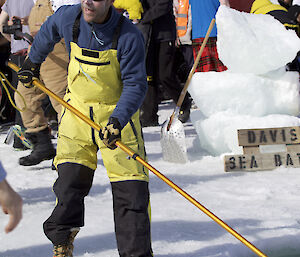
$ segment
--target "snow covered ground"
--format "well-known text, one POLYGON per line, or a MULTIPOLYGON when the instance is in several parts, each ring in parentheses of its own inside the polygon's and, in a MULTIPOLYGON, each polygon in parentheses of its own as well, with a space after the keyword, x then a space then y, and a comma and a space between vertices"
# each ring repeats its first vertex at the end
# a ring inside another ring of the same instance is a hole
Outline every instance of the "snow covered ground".
MULTIPOLYGON (((186 123, 185 130, 189 162, 185 164, 174 164, 163 161, 159 142, 160 136, 160 127, 144 128, 146 147, 149 158, 149 163, 170 179, 267 255, 271 257, 292 257, 300 256, 300 169, 292 168, 278 168, 277 170, 251 173, 242 172, 224 173, 223 161, 220 156, 212 157, 199 147, 199 140, 191 123, 186 123)), ((152 238, 154 255, 158 257, 226 257, 240 257, 257 256, 252 251, 161 180, 151 173, 150 182, 152 213, 152 238)), ((11 146, 3 144, 5 133, 0 133, 0 158, 8 173, 8 180, 24 199, 24 216, 18 227, 9 234, 5 234, 3 229, 8 219, 4 214, 0 213, 0 257, 44 257, 51 256, 51 244, 44 235, 42 229, 42 222, 50 215, 55 203, 55 198, 51 188, 56 178, 56 172, 50 169, 51 161, 46 161, 34 167, 22 167, 18 165, 18 158, 29 152, 15 152, 11 146)), ((75 240, 74 257, 117 257, 116 243, 114 235, 113 222, 111 188, 99 155, 99 165, 96 171, 94 182, 90 195, 86 199, 86 223, 75 240)), ((169 103, 160 106, 160 123, 169 117, 174 107, 169 103)))

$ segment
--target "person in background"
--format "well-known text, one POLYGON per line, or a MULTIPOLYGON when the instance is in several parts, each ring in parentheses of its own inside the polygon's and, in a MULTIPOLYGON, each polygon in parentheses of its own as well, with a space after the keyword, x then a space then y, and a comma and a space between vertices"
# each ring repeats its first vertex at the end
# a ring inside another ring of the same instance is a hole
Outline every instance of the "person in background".
MULTIPOLYGON (((274 4, 269 0, 255 0, 252 5, 250 13, 259 14, 267 14, 272 16, 284 25, 287 30, 294 30, 297 34, 299 38, 300 35, 300 6, 296 5, 292 5, 293 1, 291 0, 283 0, 279 1, 279 4, 274 4)), ((295 59, 286 65, 286 70, 291 71, 296 71, 300 72, 300 53, 299 51, 295 59)))
MULTIPOLYGON (((19 164, 23 166, 31 166, 36 165, 45 160, 49 160, 54 158, 56 151, 51 141, 51 135, 49 129, 50 124, 43 108, 43 100, 48 98, 44 92, 35 87, 31 88, 27 88, 22 85, 18 85, 18 90, 25 99, 27 105, 27 109, 21 113, 22 120, 26 131, 25 136, 33 145, 33 149, 29 155, 21 157, 19 160, 19 164)), ((41 66, 40 71, 40 78, 47 88, 63 99, 67 85, 67 71, 69 60, 69 55, 66 49, 64 40, 63 39, 55 45, 52 51, 45 60, 41 66)), ((52 1, 46 0, 37 0, 29 15, 28 22, 31 35, 35 36, 44 22, 49 17, 62 5, 71 5, 80 3, 80 0, 56 0, 52 1)), ((57 114, 59 114, 61 109, 61 105, 50 97, 50 106, 52 105, 57 114)), ((22 99, 19 94, 15 94, 15 100, 19 108, 22 108, 24 104, 22 99)))
POLYGON ((149 173, 147 169, 117 147, 116 142, 120 140, 142 158, 146 158, 145 150, 141 126, 139 120, 139 109, 147 90, 147 83, 143 35, 132 22, 117 12, 113 5, 113 0, 96 1, 92 0, 81 0, 81 5, 63 6, 45 21, 36 36, 27 59, 18 74, 21 82, 30 88, 33 78, 39 78, 39 68, 41 64, 57 42, 64 38, 70 57, 68 69, 68 85, 64 100, 83 114, 91 119, 102 128, 99 133, 64 107, 61 112, 57 143, 57 153, 53 164, 57 167, 58 177, 53 187, 57 199, 57 203, 51 215, 44 223, 44 232, 53 245, 54 257, 60 257, 73 256, 73 241, 78 232, 80 227, 84 226, 84 199, 88 194, 92 185, 94 173, 97 167, 97 153, 99 149, 111 183, 113 199, 113 207, 117 245, 120 256, 135 256, 152 257, 150 225, 150 196, 148 187, 149 173))
POLYGON ((192 38, 192 22, 191 7, 188 0, 173 0, 174 13, 176 21, 176 25, 177 37, 176 43, 177 49, 176 47, 175 64, 175 72, 179 78, 182 83, 185 83, 188 77, 189 73, 192 68, 194 61, 193 57, 192 38))
POLYGON ((5 228, 5 232, 8 233, 12 231, 19 223, 22 218, 22 200, 19 194, 15 192, 6 179, 6 172, 3 167, 0 160, 0 206, 1 206, 4 213, 9 215, 10 216, 9 221, 5 228))
MULTIPOLYGON (((19 66, 22 65, 26 57, 29 44, 27 41, 20 39, 16 39, 13 34, 3 34, 3 25, 12 25, 15 18, 20 19, 22 26, 22 33, 29 33, 28 21, 28 17, 30 13, 31 9, 34 5, 34 0, 7 0, 2 7, 2 11, 0 15, 0 31, 3 35, 10 43, 11 48, 11 52, 9 60, 19 66)), ((13 110, 12 114, 15 116, 10 118, 12 121, 24 128, 21 116, 19 111, 13 110)), ((13 147, 18 150, 26 150, 27 148, 17 136, 15 136, 14 139, 13 147)), ((18 78, 16 72, 12 71, 11 83, 13 87, 17 88, 18 82, 18 78)), ((12 99, 14 99, 13 95, 14 91, 10 89, 12 99)))
MULTIPOLYGON (((295 23, 299 25, 298 36, 299 38, 300 36, 300 1, 298 0, 280 0, 279 3, 287 8, 288 12, 287 16, 290 19, 295 23)), ((298 71, 300 75, 300 50, 297 54, 296 58, 291 62, 286 65, 287 70, 290 71, 298 71)))
MULTIPOLYGON (((143 33, 145 39, 146 53, 146 63, 148 86, 148 92, 141 108, 141 122, 143 127, 154 126, 159 125, 158 120, 159 88, 161 84, 163 92, 165 92, 176 104, 182 91, 182 86, 176 75, 174 72, 174 68, 176 48, 175 42, 176 40, 176 27, 175 18, 173 12, 173 0, 141 0, 144 12, 141 20, 137 25, 143 33)), ((191 104, 191 100, 189 94, 186 94, 186 96, 181 107, 178 119, 184 123, 189 119, 191 104)))
POLYGON ((120 12, 126 11, 128 15, 128 17, 134 24, 138 23, 141 18, 143 12, 143 8, 140 1, 138 0, 115 0, 114 2, 114 6, 116 9, 122 11, 120 12))
MULTIPOLYGON (((194 60, 195 60, 203 42, 211 21, 215 16, 220 4, 219 0, 201 0, 202 1, 194 0, 190 0, 190 2, 192 13, 192 36, 193 46, 194 60)), ((207 72, 212 71, 221 72, 227 70, 227 68, 222 62, 219 58, 216 45, 217 39, 217 29, 216 24, 211 33, 203 52, 202 56, 196 69, 196 72, 207 72)), ((228 1, 223 0, 223 1, 220 0, 224 5, 229 5, 228 1)))
POLYGON ((288 9, 292 7, 291 6, 292 1, 290 0, 289 1, 283 0, 278 4, 274 4, 269 0, 255 0, 252 5, 251 8, 250 13, 259 14, 267 14, 272 16, 284 25, 287 29, 292 30, 294 30, 299 36, 299 24, 297 20, 297 14, 294 20, 291 18, 292 14, 289 14, 288 9))

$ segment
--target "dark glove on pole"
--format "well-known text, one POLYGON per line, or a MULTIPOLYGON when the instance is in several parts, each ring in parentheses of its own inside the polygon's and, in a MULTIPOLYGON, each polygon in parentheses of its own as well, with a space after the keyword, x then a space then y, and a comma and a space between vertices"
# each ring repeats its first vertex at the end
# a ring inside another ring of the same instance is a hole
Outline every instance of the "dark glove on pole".
POLYGON ((110 149, 113 150, 117 148, 116 144, 115 146, 116 141, 120 141, 121 139, 121 126, 117 118, 113 117, 110 117, 108 122, 106 126, 99 131, 99 135, 104 144, 110 149))
POLYGON ((19 71, 17 72, 18 78, 23 84, 24 86, 28 88, 33 87, 33 86, 32 82, 34 78, 39 79, 40 73, 40 68, 41 64, 36 64, 34 63, 27 57, 24 63, 19 71))

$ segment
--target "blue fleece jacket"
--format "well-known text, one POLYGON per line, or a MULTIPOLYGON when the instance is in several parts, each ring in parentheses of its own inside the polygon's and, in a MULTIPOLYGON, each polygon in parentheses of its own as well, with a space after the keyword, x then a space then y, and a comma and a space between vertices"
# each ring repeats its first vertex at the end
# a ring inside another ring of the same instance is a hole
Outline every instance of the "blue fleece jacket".
MULTIPOLYGON (((190 0, 191 9, 192 15, 192 39, 200 38, 204 38, 211 21, 215 16, 219 6, 220 6, 219 0, 190 0)), ((215 37, 217 36, 217 32, 216 25, 215 25, 210 35, 210 37, 215 37)))
MULTIPOLYGON (((147 90, 147 79, 145 65, 145 61, 144 40, 141 32, 132 24, 130 20, 125 19, 121 29, 117 50, 117 55, 120 65, 121 77, 123 84, 123 91, 115 109, 111 116, 118 119, 122 127, 126 125, 133 114, 135 113, 142 103, 147 90)), ((56 11, 53 15, 49 17, 43 25, 38 33, 35 37, 29 56, 30 60, 34 63, 42 63, 48 54, 52 51, 55 44, 63 37, 67 48, 70 54, 70 43, 72 40, 72 28, 75 20, 81 8, 81 4, 70 6, 63 6, 56 11)), ((111 49, 112 38, 114 31, 119 19, 120 15, 113 6, 111 9, 111 15, 108 21, 104 24, 88 23, 84 20, 83 15, 81 15, 80 22, 80 31, 77 43, 80 47, 100 51, 111 49), (104 44, 101 46, 92 33, 93 27, 97 36, 104 44)))

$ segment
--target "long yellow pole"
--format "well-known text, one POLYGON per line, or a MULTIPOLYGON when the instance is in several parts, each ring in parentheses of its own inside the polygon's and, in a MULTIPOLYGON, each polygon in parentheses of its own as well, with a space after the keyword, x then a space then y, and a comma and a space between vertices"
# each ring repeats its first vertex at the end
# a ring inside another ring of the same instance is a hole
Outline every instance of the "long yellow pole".
MULTIPOLYGON (((174 183, 162 174, 139 156, 131 149, 125 145, 121 141, 117 141, 116 145, 125 152, 131 157, 140 163, 151 171, 162 180, 184 197, 190 202, 198 208, 222 227, 230 233, 248 247, 255 253, 259 256, 263 257, 267 257, 267 256, 228 225, 215 215, 206 208, 190 195, 179 187, 174 183)), ((42 82, 37 79, 34 79, 33 84, 48 95, 53 98, 58 102, 77 116, 93 128, 98 131, 100 131, 101 127, 76 109, 44 86, 42 82)), ((12 62, 8 62, 8 66, 17 72, 20 68, 12 62)))

